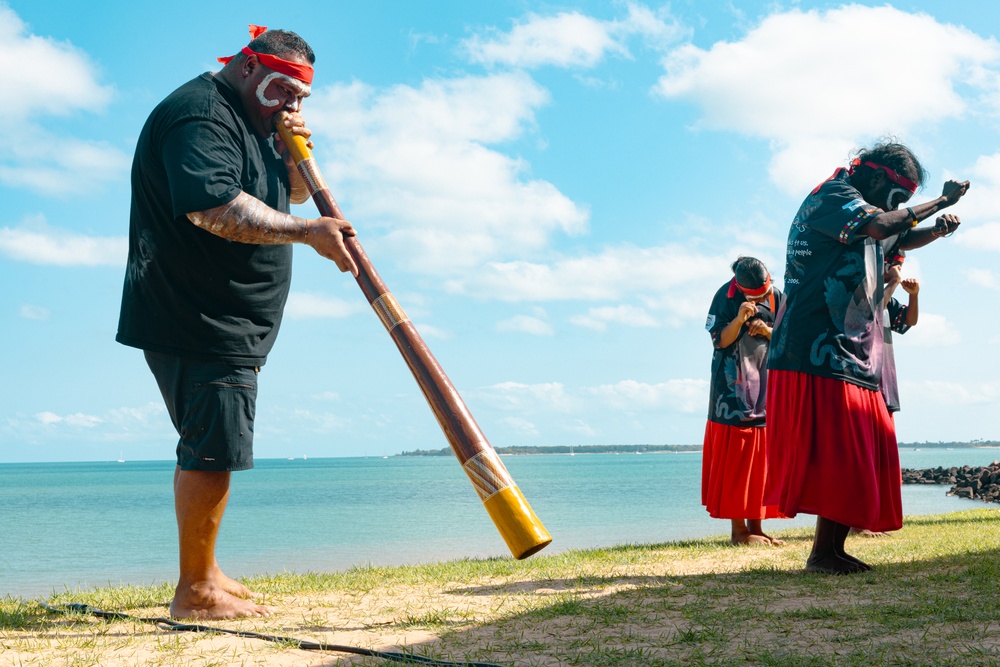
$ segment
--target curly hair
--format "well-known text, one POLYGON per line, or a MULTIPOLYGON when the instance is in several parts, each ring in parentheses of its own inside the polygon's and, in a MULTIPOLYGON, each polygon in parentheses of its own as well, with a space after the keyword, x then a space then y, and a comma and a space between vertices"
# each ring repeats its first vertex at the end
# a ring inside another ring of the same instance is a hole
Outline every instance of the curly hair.
MULTIPOLYGON (((863 163, 867 161, 884 166, 907 178, 922 187, 928 178, 928 174, 911 150, 906 146, 889 137, 868 148, 857 149, 853 154, 863 163)), ((862 165, 857 168, 864 173, 870 173, 872 168, 862 165)))
POLYGON ((765 265, 757 258, 746 256, 740 256, 731 266, 738 284, 742 287, 748 289, 759 289, 765 285, 769 277, 769 273, 765 265))

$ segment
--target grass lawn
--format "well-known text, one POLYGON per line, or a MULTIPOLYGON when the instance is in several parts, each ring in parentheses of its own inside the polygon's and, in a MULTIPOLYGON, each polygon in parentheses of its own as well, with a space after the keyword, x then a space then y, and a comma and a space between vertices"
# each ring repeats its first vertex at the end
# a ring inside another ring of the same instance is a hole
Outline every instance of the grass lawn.
MULTIPOLYGON (((793 667, 816 665, 1000 665, 1000 511, 993 508, 907 519, 902 530, 884 538, 849 537, 847 550, 875 566, 874 572, 843 577, 805 573, 802 568, 811 543, 811 530, 780 530, 780 521, 765 522, 769 533, 788 541, 785 547, 731 547, 726 537, 663 544, 635 545, 535 556, 523 562, 509 559, 465 560, 422 566, 356 568, 343 573, 261 576, 246 581, 278 613, 265 619, 210 623, 219 626, 333 644, 409 652, 438 659, 529 666, 775 665, 793 667)), ((50 614, 36 600, 0 599, 0 666, 76 666, 381 665, 401 664, 341 653, 305 651, 290 645, 224 635, 170 632, 149 623, 50 614)), ((169 586, 145 588, 125 587, 63 593, 44 601, 54 605, 75 601, 136 616, 165 616, 172 591, 169 586)))

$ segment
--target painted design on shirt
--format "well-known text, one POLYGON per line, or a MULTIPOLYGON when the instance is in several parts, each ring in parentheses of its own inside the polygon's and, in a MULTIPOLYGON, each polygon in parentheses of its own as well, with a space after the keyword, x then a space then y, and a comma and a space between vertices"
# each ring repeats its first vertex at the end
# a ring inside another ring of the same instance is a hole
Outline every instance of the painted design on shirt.
POLYGON ((881 371, 882 347, 881 307, 883 248, 876 240, 858 234, 864 225, 882 210, 864 201, 850 183, 845 170, 840 170, 805 198, 791 225, 786 250, 785 288, 789 300, 778 314, 770 349, 769 367, 843 379, 875 390, 881 371))
MULTIPOLYGON (((762 426, 766 416, 765 405, 767 372, 766 365, 770 341, 766 336, 749 336, 746 323, 742 325, 735 341, 725 348, 718 347, 721 331, 732 322, 743 299, 730 299, 725 296, 726 284, 716 295, 709 313, 707 326, 715 347, 713 358, 708 418, 714 422, 743 427, 762 426)), ((757 317, 769 325, 773 325, 774 316, 770 309, 769 300, 757 305, 757 317)), ((774 307, 779 307, 784 304, 783 295, 778 291, 774 307)))
POLYGON ((832 323, 838 332, 832 336, 848 338, 856 347, 862 347, 867 339, 872 339, 871 354, 867 360, 851 355, 844 355, 838 351, 843 348, 831 340, 829 331, 823 332, 813 341, 810 350, 810 362, 817 367, 827 365, 835 371, 869 375, 876 374, 881 364, 881 338, 875 334, 881 331, 881 324, 875 314, 876 293, 878 286, 873 277, 877 254, 875 244, 867 242, 863 254, 853 253, 844 256, 844 266, 835 273, 824 280, 824 296, 832 323), (857 285, 852 292, 848 292, 848 285, 857 285))

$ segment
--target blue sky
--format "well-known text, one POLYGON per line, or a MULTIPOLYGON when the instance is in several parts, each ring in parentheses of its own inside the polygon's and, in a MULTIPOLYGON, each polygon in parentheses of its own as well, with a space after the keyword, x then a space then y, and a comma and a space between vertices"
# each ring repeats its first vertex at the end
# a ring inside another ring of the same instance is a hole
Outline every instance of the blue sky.
MULTIPOLYGON (((494 445, 700 444, 707 407, 710 343, 703 326, 712 293, 731 276, 728 266, 740 253, 759 256, 781 282, 788 224, 808 190, 848 161, 850 149, 890 134, 912 146, 931 174, 914 202, 936 197, 946 178, 971 179, 971 192, 953 211, 965 221, 956 235, 910 255, 903 274, 920 278, 920 324, 895 342, 903 411, 896 416, 900 441, 999 439, 1000 390, 995 349, 1000 343, 1000 142, 1000 45, 996 40, 1000 16, 992 3, 643 2, 323 2, 163 3, 0 0, 0 88, 7 96, 6 123, 0 126, 0 322, 7 354, 0 372, 0 461, 171 459, 176 438, 140 352, 114 343, 125 255, 129 198, 128 171, 136 138, 149 111, 167 93, 246 45, 248 23, 295 30, 318 54, 313 94, 304 108, 323 173, 371 259, 494 445)), ((447 445, 413 379, 353 280, 301 245, 296 247, 292 293, 280 337, 261 376, 256 435, 258 457, 383 455, 447 445)), ((295 212, 314 218, 311 202, 295 212)))

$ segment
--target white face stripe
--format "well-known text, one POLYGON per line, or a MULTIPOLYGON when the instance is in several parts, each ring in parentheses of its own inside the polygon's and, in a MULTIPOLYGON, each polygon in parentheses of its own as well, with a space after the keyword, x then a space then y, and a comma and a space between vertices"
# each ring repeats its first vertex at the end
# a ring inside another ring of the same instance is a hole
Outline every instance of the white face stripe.
POLYGON ((270 72, 261 82, 256 91, 256 96, 261 105, 267 107, 273 107, 277 106, 282 102, 270 99, 265 96, 265 91, 269 84, 276 79, 280 80, 293 90, 300 97, 304 97, 311 94, 311 87, 296 79, 287 75, 277 72, 270 72))
POLYGON ((891 189, 887 196, 887 210, 894 210, 908 201, 912 194, 909 190, 899 187, 891 189), (892 201, 898 197, 900 202, 894 206, 892 201))

